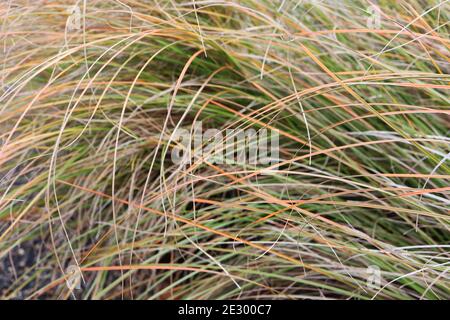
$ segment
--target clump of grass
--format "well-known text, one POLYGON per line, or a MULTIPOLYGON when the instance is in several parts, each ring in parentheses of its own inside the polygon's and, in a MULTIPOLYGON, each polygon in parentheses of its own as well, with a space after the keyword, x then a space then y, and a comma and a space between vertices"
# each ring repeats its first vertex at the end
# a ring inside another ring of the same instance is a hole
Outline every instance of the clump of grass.
POLYGON ((228 1, 48 1, 3 1, 0 5, 1 20, 0 173, 0 285, 2 298, 157 299, 449 299, 449 153, 449 1, 379 1, 376 6, 370 1, 274 1, 258 0, 228 1), (201 121, 208 129, 253 128, 279 132, 281 160, 268 175, 266 166, 241 163, 217 165, 199 156, 183 167, 170 162, 170 153, 177 143, 171 138, 176 127, 191 130, 195 121, 201 121), (79 266, 83 276, 81 290, 69 290, 65 282, 67 266, 79 266), (368 270, 381 271, 380 287, 367 285, 368 270), (378 11, 380 26, 366 23, 378 11))

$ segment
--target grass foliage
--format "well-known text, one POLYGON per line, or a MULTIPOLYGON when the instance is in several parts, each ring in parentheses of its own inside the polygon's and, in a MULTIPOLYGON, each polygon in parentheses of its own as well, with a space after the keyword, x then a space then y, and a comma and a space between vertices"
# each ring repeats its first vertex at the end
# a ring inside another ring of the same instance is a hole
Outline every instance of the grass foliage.
POLYGON ((432 0, 369 1, 157 0, 32 0, 1 1, 0 75, 0 294, 1 298, 116 299, 450 299, 449 259, 450 157, 449 1, 432 0), (182 167, 171 162, 170 152, 178 143, 171 138, 176 127, 191 130, 195 121, 202 121, 205 128, 235 128, 276 131, 280 136, 280 162, 267 173, 267 166, 242 163, 218 165, 199 155, 182 167), (83 277, 81 289, 71 292, 65 284, 67 267, 80 266, 83 277), (368 27, 371 3, 379 5, 381 26, 368 27), (367 285, 368 267, 381 272, 381 287, 367 285), (67 7, 78 4, 81 19, 77 21, 67 7))

